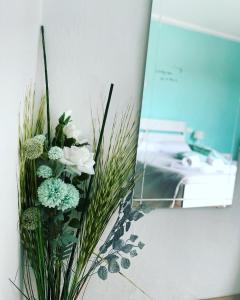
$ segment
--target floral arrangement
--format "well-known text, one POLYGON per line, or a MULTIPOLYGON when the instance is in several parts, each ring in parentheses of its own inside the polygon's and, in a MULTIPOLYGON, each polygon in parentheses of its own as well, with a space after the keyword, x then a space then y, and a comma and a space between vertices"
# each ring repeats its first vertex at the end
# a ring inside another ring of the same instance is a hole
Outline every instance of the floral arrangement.
POLYGON ((143 217, 144 213, 140 210, 132 210, 132 191, 135 179, 134 171, 136 155, 137 131, 135 123, 131 121, 131 112, 125 113, 119 121, 114 120, 110 139, 106 145, 104 141, 104 130, 106 122, 107 110, 105 112, 103 121, 99 132, 95 130, 93 146, 84 138, 74 124, 70 112, 61 114, 53 134, 50 130, 50 113, 47 105, 47 118, 45 117, 46 105, 46 100, 43 96, 36 114, 34 106, 34 95, 30 90, 25 99, 23 116, 19 132, 19 219, 20 237, 24 255, 23 268, 23 289, 13 283, 25 298, 29 300, 77 300, 91 276, 96 273, 102 280, 106 280, 110 273, 118 273, 122 269, 129 269, 132 260, 144 246, 135 234, 128 234, 132 223, 143 217), (106 239, 102 241, 102 236, 110 220, 117 211, 116 221, 106 239))

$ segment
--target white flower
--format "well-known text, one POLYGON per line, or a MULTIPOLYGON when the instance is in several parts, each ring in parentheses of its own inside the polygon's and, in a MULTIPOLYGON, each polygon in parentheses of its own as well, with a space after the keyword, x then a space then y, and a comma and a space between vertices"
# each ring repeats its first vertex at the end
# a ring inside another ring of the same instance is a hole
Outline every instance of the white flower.
POLYGON ((83 136, 80 130, 76 128, 76 126, 74 124, 70 123, 64 127, 63 131, 64 133, 67 137, 68 138, 73 138, 80 144, 86 143, 87 141, 83 136))
POLYGON ((94 174, 94 170, 93 165, 94 167, 95 162, 93 158, 94 157, 94 153, 90 152, 88 148, 86 146, 80 147, 72 146, 71 148, 69 147, 64 147, 63 150, 64 156, 60 160, 61 163, 66 165, 68 166, 74 171, 80 175, 82 174, 80 173, 84 173, 92 175, 94 174))

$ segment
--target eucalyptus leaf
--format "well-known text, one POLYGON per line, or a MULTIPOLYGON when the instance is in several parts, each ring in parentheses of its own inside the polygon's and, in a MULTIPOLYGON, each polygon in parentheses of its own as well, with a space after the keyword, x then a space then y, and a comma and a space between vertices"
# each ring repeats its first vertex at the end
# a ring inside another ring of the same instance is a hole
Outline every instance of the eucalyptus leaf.
POLYGON ((128 244, 127 243, 124 247, 123 246, 121 250, 125 253, 128 253, 132 250, 133 246, 134 245, 128 244))
POLYGON ((114 235, 114 239, 117 240, 124 235, 124 228, 122 225, 116 232, 114 235))
POLYGON ((138 245, 139 248, 142 249, 144 248, 145 244, 143 242, 139 242, 138 245))
POLYGON ((120 258, 115 254, 110 254, 106 256, 106 260, 109 262, 111 260, 116 260, 120 258))
POLYGON ((124 215, 128 217, 131 211, 131 205, 127 205, 124 209, 123 211, 124 215))
POLYGON ((115 260, 117 259, 113 259, 109 261, 108 264, 108 271, 111 273, 116 273, 120 271, 120 267, 117 261, 115 260))
POLYGON ((113 241, 113 249, 116 250, 122 250, 122 249, 125 245, 125 244, 124 240, 120 239, 115 241, 113 241))
POLYGON ((113 241, 111 240, 106 242, 100 247, 100 250, 99 248, 100 253, 106 253, 109 247, 112 245, 113 241))
POLYGON ((137 221, 145 215, 141 212, 137 210, 134 211, 132 211, 129 216, 129 220, 132 221, 132 220, 137 221))
POLYGON ((131 251, 130 254, 131 257, 134 257, 138 255, 137 251, 135 249, 131 251))
POLYGON ((97 273, 100 279, 105 280, 107 279, 108 275, 108 271, 106 267, 104 266, 100 266, 97 273))
POLYGON ((138 236, 133 234, 130 236, 130 241, 133 242, 135 242, 138 238, 138 236))
POLYGON ((127 269, 129 268, 131 263, 129 259, 128 258, 124 258, 124 256, 121 260, 121 264, 122 268, 127 269))
POLYGON ((128 232, 131 226, 131 222, 128 221, 126 224, 126 231, 128 232))

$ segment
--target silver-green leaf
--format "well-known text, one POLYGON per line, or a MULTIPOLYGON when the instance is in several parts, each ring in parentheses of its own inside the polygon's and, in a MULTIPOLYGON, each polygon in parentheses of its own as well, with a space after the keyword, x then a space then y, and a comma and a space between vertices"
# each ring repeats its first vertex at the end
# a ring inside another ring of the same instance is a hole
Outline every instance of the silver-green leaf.
POLYGON ((117 259, 111 259, 113 260, 109 260, 108 263, 108 271, 111 273, 118 273, 120 271, 120 267, 117 261, 115 260, 117 259))
POLYGON ((113 249, 116 250, 120 250, 124 247, 125 243, 122 239, 120 239, 113 242, 113 249))
POLYGON ((122 250, 124 253, 128 253, 132 250, 133 246, 134 245, 128 244, 126 244, 122 249, 122 250))
POLYGON ((138 236, 137 235, 133 235, 133 233, 130 237, 130 241, 133 242, 135 242, 138 238, 138 236))
POLYGON ((138 255, 137 251, 135 249, 131 251, 130 254, 131 257, 134 257, 138 255))
POLYGON ((139 242, 138 245, 139 248, 142 249, 144 248, 145 244, 143 242, 139 242))
POLYGON ((124 258, 124 256, 121 260, 121 264, 122 268, 127 269, 130 267, 130 263, 131 264, 129 259, 128 258, 124 258))
POLYGON ((97 273, 100 279, 105 280, 107 279, 108 275, 108 271, 106 267, 104 266, 100 266, 97 273))

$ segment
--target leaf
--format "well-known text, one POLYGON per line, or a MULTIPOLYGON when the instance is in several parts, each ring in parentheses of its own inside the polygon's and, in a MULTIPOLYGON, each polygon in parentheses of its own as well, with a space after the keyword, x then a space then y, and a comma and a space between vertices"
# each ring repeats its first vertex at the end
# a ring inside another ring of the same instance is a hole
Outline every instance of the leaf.
POLYGON ((134 257, 138 255, 137 251, 135 249, 131 251, 130 254, 131 257, 134 257))
POLYGON ((80 180, 80 181, 84 181, 89 179, 89 175, 85 173, 83 173, 79 176, 78 176, 80 180))
POLYGON ((131 226, 131 222, 128 221, 126 224, 126 231, 128 232, 131 226))
POLYGON ((144 248, 145 244, 143 242, 139 242, 138 245, 139 248, 142 249, 144 248))
POLYGON ((114 254, 110 254, 106 256, 106 260, 109 261, 115 259, 116 260, 120 258, 116 255, 114 254))
POLYGON ((76 218, 72 219, 69 223, 69 226, 77 229, 81 228, 81 222, 77 219, 76 218))
POLYGON ((108 248, 111 246, 113 241, 111 240, 106 242, 99 248, 100 253, 102 253, 102 254, 107 252, 108 248))
POLYGON ((128 217, 131 211, 131 205, 127 205, 124 209, 123 211, 124 215, 128 217))
POLYGON ((68 116, 64 121, 64 125, 67 125, 71 119, 71 116, 68 116))
POLYGON ((127 243, 124 247, 123 246, 121 250, 125 253, 128 253, 132 250, 133 246, 134 245, 128 244, 127 243))
POLYGON ((108 271, 106 267, 104 266, 100 266, 97 273, 100 279, 105 280, 107 279, 108 275, 108 271))
POLYGON ((125 242, 121 239, 117 240, 114 240, 113 243, 113 249, 116 250, 123 250, 121 249, 125 246, 125 242))
POLYGON ((120 271, 120 267, 117 261, 115 260, 117 259, 113 259, 109 261, 108 264, 108 271, 111 273, 116 273, 120 271))
POLYGON ((124 256, 121 260, 121 264, 122 268, 127 269, 129 268, 131 263, 129 259, 128 258, 124 258, 124 256))
POLYGON ((66 138, 64 142, 64 146, 69 147, 73 146, 74 144, 75 146, 76 140, 77 139, 71 138, 66 138))
POLYGON ((133 197, 133 191, 131 191, 125 198, 125 202, 131 202, 131 201, 133 197))
POLYGON ((152 208, 148 205, 144 203, 144 204, 141 205, 140 208, 143 212, 143 213, 147 214, 151 212, 153 209, 154 208, 152 208))
POLYGON ((54 217, 54 222, 57 222, 55 223, 60 222, 64 221, 64 217, 63 213, 61 213, 59 214, 54 217))
POLYGON ((59 118, 58 120, 60 124, 64 124, 65 116, 65 111, 59 118))
POLYGON ((132 220, 137 221, 145 215, 143 213, 136 210, 134 212, 133 210, 129 216, 129 220, 132 221, 132 220))
POLYGON ((69 232, 65 232, 63 236, 61 237, 61 241, 63 244, 64 245, 75 243, 79 240, 75 237, 75 236, 73 231, 67 231, 69 232))
POLYGON ((133 233, 130 237, 130 241, 134 243, 138 238, 138 236, 137 235, 133 235, 133 233))
POLYGON ((116 232, 114 235, 114 240, 117 240, 124 235, 124 228, 122 225, 116 232))

